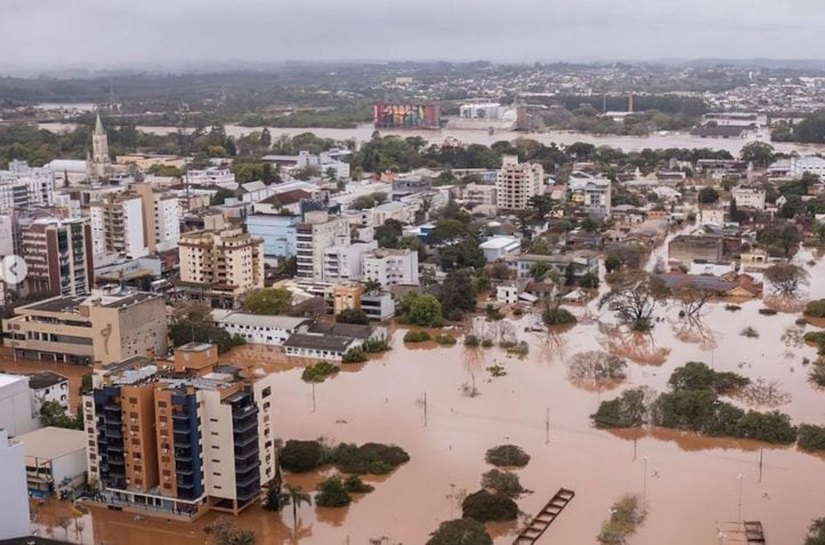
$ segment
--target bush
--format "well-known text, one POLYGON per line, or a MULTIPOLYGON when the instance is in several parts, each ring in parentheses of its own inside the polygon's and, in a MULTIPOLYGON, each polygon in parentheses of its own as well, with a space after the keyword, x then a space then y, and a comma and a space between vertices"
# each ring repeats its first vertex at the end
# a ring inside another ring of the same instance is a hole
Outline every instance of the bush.
POLYGON ((369 324, 369 319, 366 313, 362 309, 346 308, 341 311, 335 318, 336 323, 358 324, 365 325, 369 324))
POLYGON ((379 353, 384 352, 389 350, 389 345, 385 339, 367 339, 362 343, 361 348, 364 352, 369 353, 379 353))
POLYGON ((646 394, 641 387, 623 392, 617 399, 601 402, 597 412, 590 416, 597 428, 625 428, 638 427, 644 425, 647 419, 648 408, 645 400, 646 394))
POLYGON ((803 424, 799 426, 798 433, 798 444, 801 449, 808 451, 825 451, 825 427, 807 424, 803 424))
POLYGON ((727 304, 724 306, 724 310, 732 312, 739 311, 741 310, 741 306, 733 304, 727 304))
POLYGON ((335 508, 340 507, 344 507, 350 504, 352 500, 342 480, 339 476, 334 476, 327 479, 318 485, 315 500, 316 505, 322 507, 330 507, 335 508))
POLYGON ((494 447, 488 450, 485 455, 485 459, 487 463, 500 467, 523 467, 527 465, 531 458, 521 447, 511 444, 494 447))
POLYGON ((612 506, 611 511, 611 516, 602 526, 601 532, 597 538, 600 543, 611 544, 623 544, 627 542, 627 538, 636 532, 637 526, 643 522, 646 516, 643 506, 640 505, 638 497, 634 495, 628 495, 623 497, 612 506))
POLYGON ((338 367, 331 363, 326 361, 320 361, 305 368, 302 374, 302 380, 309 382, 323 382, 327 377, 335 374, 339 371, 338 367))
POLYGON ((325 463, 325 454, 324 447, 317 441, 288 440, 280 452, 279 459, 282 468, 290 472, 297 473, 302 473, 311 471, 319 467, 325 463))
POLYGON ((454 346, 457 342, 456 338, 450 335, 442 334, 444 335, 437 335, 435 338, 435 342, 440 345, 445 346, 454 346))
POLYGON ((467 334, 465 337, 464 341, 464 345, 467 346, 471 347, 475 347, 479 346, 480 342, 480 341, 477 335, 471 334, 467 334))
POLYGON ((486 368, 487 371, 490 372, 493 377, 502 377, 507 375, 505 368, 499 364, 495 364, 486 368))
POLYGON ((810 380, 820 387, 825 388, 825 365, 819 364, 814 366, 809 376, 810 380))
POLYGON ((756 330, 752 327, 748 326, 741 331, 740 334, 741 335, 745 337, 752 338, 758 338, 759 334, 757 330, 756 330))
POLYGON ((369 443, 359 446, 353 444, 341 443, 330 454, 329 459, 341 472, 355 474, 387 474, 397 467, 409 461, 409 455, 398 446, 375 443, 369 443))
POLYGON ((361 363, 366 361, 367 357, 364 351, 359 347, 355 347, 346 352, 342 357, 342 363, 346 364, 355 363, 361 363))
POLYGON ((426 545, 493 545, 493 541, 487 532, 483 523, 471 518, 463 518, 442 523, 426 543, 426 545))
POLYGON ((361 494, 373 492, 374 486, 364 483, 358 475, 350 475, 343 482, 346 491, 351 494, 361 494))
POLYGON ((809 332, 805 334, 803 338, 806 343, 811 344, 818 347, 819 355, 825 355, 825 331, 818 331, 816 332, 809 332))
POLYGON ((494 346, 494 341, 491 339, 484 339, 480 345, 484 348, 489 348, 494 346))
POLYGON ((592 273, 588 272, 579 279, 579 284, 582 288, 591 289, 596 289, 599 287, 600 283, 598 276, 592 273))
POLYGON ((462 503, 462 513, 465 518, 472 518, 480 522, 497 521, 495 522, 515 520, 518 515, 518 506, 513 500, 498 494, 492 494, 485 490, 481 490, 466 497, 462 503))
POLYGON ((705 364, 701 362, 688 362, 683 366, 675 369, 670 378, 668 384, 676 391, 710 390, 718 395, 727 395, 738 392, 750 384, 750 379, 731 372, 717 372, 711 369, 705 364))
POLYGON ((514 473, 498 470, 500 469, 493 469, 483 473, 481 483, 482 488, 493 491, 494 493, 511 499, 515 499, 527 492, 521 485, 518 476, 514 473))
POLYGON ((525 357, 529 352, 529 346, 526 341, 521 341, 507 348, 507 353, 513 355, 520 357, 525 357))
POLYGON ((820 518, 813 521, 809 528, 804 545, 821 545, 825 544, 825 518, 820 518))
POLYGON ((549 326, 566 325, 578 323, 574 315, 564 308, 556 308, 554 309, 548 309, 542 313, 542 319, 545 325, 549 326))
POLYGON ((825 318, 825 299, 821 299, 813 301, 808 302, 803 311, 803 315, 807 317, 820 318, 825 318))
POLYGON ((758 310, 759 314, 768 316, 772 316, 777 314, 778 312, 777 310, 769 308, 762 308, 758 310))
POLYGON ((403 341, 407 343, 413 343, 426 342, 431 340, 431 336, 428 332, 421 330, 409 330, 404 336, 403 341))

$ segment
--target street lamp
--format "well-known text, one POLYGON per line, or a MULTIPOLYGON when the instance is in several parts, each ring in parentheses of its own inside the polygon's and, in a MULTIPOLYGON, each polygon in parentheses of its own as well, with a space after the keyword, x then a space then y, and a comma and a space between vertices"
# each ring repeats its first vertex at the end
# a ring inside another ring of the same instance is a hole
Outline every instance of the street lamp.
POLYGON ((643 504, 646 504, 647 476, 647 466, 648 458, 646 454, 643 458, 643 504))
POLYGON ((740 472, 737 476, 738 484, 738 519, 741 523, 742 519, 742 490, 743 476, 740 472))

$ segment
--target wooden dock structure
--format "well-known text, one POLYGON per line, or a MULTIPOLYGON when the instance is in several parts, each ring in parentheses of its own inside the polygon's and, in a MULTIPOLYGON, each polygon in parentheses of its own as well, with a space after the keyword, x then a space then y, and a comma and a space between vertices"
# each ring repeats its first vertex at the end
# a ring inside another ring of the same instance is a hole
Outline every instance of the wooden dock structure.
POLYGON ((512 545, 532 545, 542 536, 547 529, 575 496, 575 492, 564 488, 560 488, 549 502, 544 507, 519 534, 512 545))
POLYGON ((763 527, 761 521, 746 521, 742 522, 732 522, 724 524, 719 530, 720 545, 766 545, 766 540, 763 527))

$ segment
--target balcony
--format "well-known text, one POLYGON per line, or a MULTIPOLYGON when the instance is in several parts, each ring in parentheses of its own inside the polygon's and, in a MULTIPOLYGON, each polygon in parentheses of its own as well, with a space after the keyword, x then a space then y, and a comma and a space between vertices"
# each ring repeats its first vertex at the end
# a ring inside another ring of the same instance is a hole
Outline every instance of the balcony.
POLYGON ((234 455, 236 463, 242 462, 246 462, 253 457, 257 457, 259 454, 258 441, 251 441, 253 442, 248 442, 244 445, 240 446, 235 446, 234 451, 234 455))

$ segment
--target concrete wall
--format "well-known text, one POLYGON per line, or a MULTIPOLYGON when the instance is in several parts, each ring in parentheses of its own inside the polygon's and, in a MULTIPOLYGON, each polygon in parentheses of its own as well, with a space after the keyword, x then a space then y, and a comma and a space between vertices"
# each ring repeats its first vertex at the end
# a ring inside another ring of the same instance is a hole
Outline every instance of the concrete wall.
POLYGON ((25 446, 21 444, 9 445, 7 431, 0 429, 0 484, 0 507, 0 540, 18 538, 30 535, 30 520, 28 493, 25 464, 25 446))

